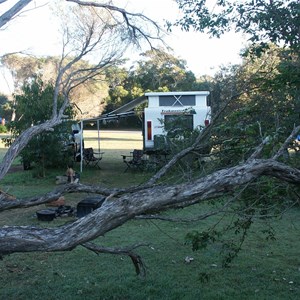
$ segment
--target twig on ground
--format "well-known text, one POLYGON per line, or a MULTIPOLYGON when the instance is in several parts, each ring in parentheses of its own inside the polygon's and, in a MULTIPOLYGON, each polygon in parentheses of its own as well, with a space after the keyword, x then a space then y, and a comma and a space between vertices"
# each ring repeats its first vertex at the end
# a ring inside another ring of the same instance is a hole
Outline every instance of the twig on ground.
POLYGON ((142 277, 146 276, 146 269, 142 259, 140 255, 139 255, 132 251, 137 248, 145 246, 149 248, 149 244, 137 244, 124 248, 119 248, 103 247, 90 242, 89 242, 82 244, 83 247, 96 253, 97 254, 101 253, 105 253, 119 255, 125 255, 129 256, 133 263, 135 268, 136 274, 142 277))

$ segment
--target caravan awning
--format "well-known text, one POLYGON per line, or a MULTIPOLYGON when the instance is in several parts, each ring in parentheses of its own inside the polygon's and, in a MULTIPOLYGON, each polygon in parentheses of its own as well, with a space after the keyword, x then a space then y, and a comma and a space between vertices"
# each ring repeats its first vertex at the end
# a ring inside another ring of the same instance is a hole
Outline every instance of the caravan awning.
POLYGON ((139 97, 126 104, 119 108, 107 114, 107 116, 112 115, 114 115, 131 111, 132 110, 137 106, 141 104, 146 102, 148 99, 148 98, 144 96, 140 96, 142 97, 139 97))
POLYGON ((142 96, 140 97, 135 99, 130 102, 111 112, 101 115, 98 117, 88 119, 84 119, 81 121, 85 122, 89 122, 113 119, 115 118, 124 117, 130 116, 135 114, 133 110, 135 107, 139 105, 148 101, 148 99, 146 96, 142 96))

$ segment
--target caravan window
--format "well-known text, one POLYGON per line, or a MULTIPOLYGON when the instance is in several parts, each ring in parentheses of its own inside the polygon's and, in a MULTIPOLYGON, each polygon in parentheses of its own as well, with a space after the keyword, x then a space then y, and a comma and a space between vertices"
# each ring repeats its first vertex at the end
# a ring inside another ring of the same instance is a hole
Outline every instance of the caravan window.
POLYGON ((171 137, 174 135, 179 134, 185 131, 192 131, 194 127, 193 124, 193 115, 165 115, 164 118, 164 124, 165 130, 169 133, 167 134, 171 137))
POLYGON ((159 106, 195 106, 196 102, 195 97, 195 95, 174 95, 172 96, 159 96, 159 106))

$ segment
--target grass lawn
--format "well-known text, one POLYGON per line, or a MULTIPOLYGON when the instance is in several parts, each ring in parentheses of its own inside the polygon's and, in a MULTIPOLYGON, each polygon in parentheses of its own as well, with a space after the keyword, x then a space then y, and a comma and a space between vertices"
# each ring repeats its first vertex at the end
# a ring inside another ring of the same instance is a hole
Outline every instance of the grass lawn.
MULTIPOLYGON (((148 245, 136 250, 142 257, 146 267, 147 274, 145 278, 137 277, 130 259, 124 256, 97 255, 81 247, 69 252, 43 253, 23 253, 6 256, 0 262, 0 299, 143 299, 281 299, 300 299, 300 207, 294 207, 281 218, 267 221, 275 231, 276 240, 268 240, 262 231, 266 228, 265 221, 257 221, 251 228, 242 250, 229 268, 222 268, 221 244, 215 243, 204 250, 193 252, 190 245, 185 243, 185 235, 194 230, 202 231, 219 219, 216 217, 192 223, 171 223, 155 220, 133 220, 96 240, 100 245, 120 247, 142 242, 148 245), (185 262, 186 257, 194 258, 190 263, 185 262)), ((136 185, 147 179, 152 174, 137 172, 124 172, 125 168, 121 155, 142 147, 142 133, 130 132, 116 132, 102 131, 101 136, 101 151, 105 152, 101 165, 101 171, 90 168, 84 168, 81 178, 81 183, 92 183, 112 187, 136 185)), ((47 192, 55 186, 55 176, 61 174, 65 170, 50 170, 45 179, 32 178, 32 171, 20 171, 8 174, 1 182, 0 189, 21 197, 47 192)), ((35 212, 43 206, 1 213, 0 226, 10 225, 58 226, 73 220, 73 218, 58 218, 49 223, 36 220, 35 212)), ((186 218, 213 209, 213 205, 201 204, 181 210, 165 212, 165 214, 186 218)), ((96 131, 87 131, 85 135, 85 146, 97 148, 96 131)), ((85 195, 71 195, 66 195, 66 204, 75 206, 85 195)), ((219 227, 223 226, 229 219, 225 219, 219 222, 219 227)), ((3 147, 0 151, 1 156, 6 152, 3 147)))

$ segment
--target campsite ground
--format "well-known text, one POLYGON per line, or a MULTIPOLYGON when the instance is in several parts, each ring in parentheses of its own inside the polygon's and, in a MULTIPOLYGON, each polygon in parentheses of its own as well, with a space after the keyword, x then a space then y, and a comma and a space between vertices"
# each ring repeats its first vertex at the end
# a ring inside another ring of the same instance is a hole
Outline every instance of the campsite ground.
MULTIPOLYGON (((95 241, 104 246, 123 247, 137 243, 143 243, 147 245, 136 250, 142 257, 146 266, 147 276, 141 279, 135 275, 134 268, 129 258, 124 256, 97 255, 81 247, 69 252, 45 253, 19 253, 4 257, 0 262, 0 299, 113 299, 300 299, 300 266, 299 253, 300 209, 298 204, 281 217, 274 219, 257 220, 250 230, 242 250, 229 268, 222 267, 222 247, 219 242, 209 245, 207 249, 193 252, 189 243, 185 241, 186 234, 192 231, 204 231, 209 225, 219 222, 217 228, 222 228, 231 221, 232 216, 221 219, 217 217, 191 223, 169 223, 157 220, 133 220, 99 238, 95 241), (276 239, 267 239, 266 229, 273 230, 276 239), (194 259, 188 263, 187 257, 194 259)), ((101 151, 105 152, 100 171, 90 168, 84 168, 81 178, 82 183, 91 183, 109 186, 128 186, 141 183, 152 174, 145 172, 124 172, 125 167, 122 161, 121 154, 127 154, 135 148, 141 149, 142 137, 140 132, 120 132, 101 131, 101 151)), ((55 187, 55 176, 65 170, 50 170, 45 178, 41 179, 32 178, 32 172, 20 170, 9 174, 1 181, 1 189, 21 197, 47 192, 55 187)), ((0 226, 7 225, 58 226, 75 218, 58 218, 51 222, 42 222, 37 220, 35 212, 43 206, 24 209, 18 209, 1 213, 0 226)), ((163 214, 187 218, 215 209, 216 203, 198 205, 175 211, 168 211, 163 214)), ((85 132, 85 144, 97 148, 97 131, 85 132)), ((86 195, 71 195, 66 195, 67 204, 74 206, 86 195)), ((237 234, 231 233, 227 235, 228 241, 232 241, 237 234)), ((6 152, 2 147, 1 152, 6 152)))

